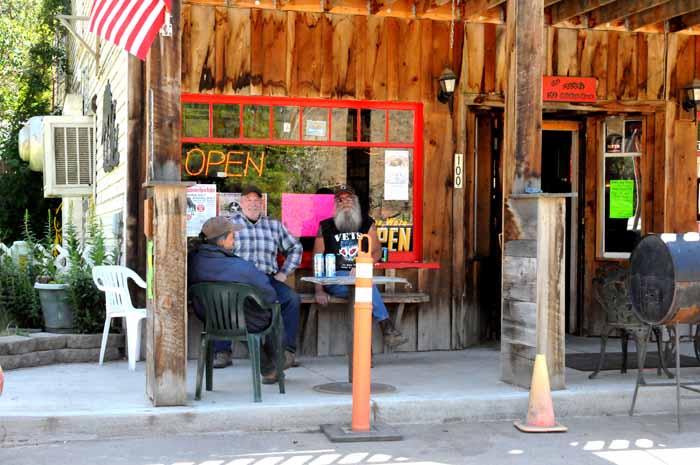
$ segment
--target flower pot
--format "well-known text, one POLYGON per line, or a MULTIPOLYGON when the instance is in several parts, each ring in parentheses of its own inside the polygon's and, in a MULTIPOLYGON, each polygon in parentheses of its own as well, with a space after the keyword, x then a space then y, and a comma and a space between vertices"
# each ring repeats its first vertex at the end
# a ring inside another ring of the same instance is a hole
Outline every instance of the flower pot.
POLYGON ((55 333, 73 333, 73 310, 69 302, 68 295, 68 284, 47 284, 35 283, 34 287, 39 294, 46 332, 55 333))

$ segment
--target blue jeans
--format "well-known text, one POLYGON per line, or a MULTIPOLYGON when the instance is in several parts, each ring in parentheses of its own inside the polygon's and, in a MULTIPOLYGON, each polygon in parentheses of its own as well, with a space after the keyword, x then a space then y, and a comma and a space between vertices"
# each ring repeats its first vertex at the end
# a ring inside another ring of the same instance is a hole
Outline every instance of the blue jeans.
MULTIPOLYGON (((378 321, 386 320, 389 316, 386 306, 382 300, 381 295, 376 285, 373 285, 372 296, 372 316, 378 321)), ((350 294, 350 286, 340 285, 335 284, 326 286, 324 288, 327 293, 340 298, 348 298, 350 294)), ((348 276, 351 272, 344 270, 338 270, 336 273, 337 276, 348 276)))
POLYGON ((300 299, 297 293, 284 283, 277 280, 270 274, 269 279, 271 285, 275 290, 279 301, 281 305, 281 315, 285 332, 285 349, 291 352, 296 352, 296 344, 300 315, 300 299))

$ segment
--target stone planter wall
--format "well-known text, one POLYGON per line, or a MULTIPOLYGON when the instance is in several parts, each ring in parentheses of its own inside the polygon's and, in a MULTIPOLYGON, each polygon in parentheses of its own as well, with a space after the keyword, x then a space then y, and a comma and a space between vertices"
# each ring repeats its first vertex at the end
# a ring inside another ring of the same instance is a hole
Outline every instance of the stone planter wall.
MULTIPOLYGON (((74 334, 35 333, 28 336, 12 336, 0 337, 0 366, 5 370, 62 363, 98 362, 102 334, 92 334, 86 335, 74 334)), ((125 342, 123 334, 110 334, 105 355, 105 361, 123 359, 125 342)))

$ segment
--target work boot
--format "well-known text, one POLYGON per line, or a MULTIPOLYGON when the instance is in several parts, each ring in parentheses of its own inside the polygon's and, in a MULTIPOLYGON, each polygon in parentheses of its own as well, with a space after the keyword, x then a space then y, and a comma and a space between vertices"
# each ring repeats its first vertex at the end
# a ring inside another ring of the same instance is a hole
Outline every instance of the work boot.
POLYGON ((219 352, 215 354, 213 364, 213 368, 223 368, 232 365, 232 357, 230 352, 219 352))
POLYGON ((381 321, 380 320, 379 324, 383 334, 384 342, 389 348, 394 348, 408 341, 408 338, 402 335, 402 333, 394 326, 393 321, 389 318, 386 319, 381 321))
POLYGON ((285 352, 284 371, 291 367, 295 366, 295 353, 291 352, 292 351, 285 350, 285 352))

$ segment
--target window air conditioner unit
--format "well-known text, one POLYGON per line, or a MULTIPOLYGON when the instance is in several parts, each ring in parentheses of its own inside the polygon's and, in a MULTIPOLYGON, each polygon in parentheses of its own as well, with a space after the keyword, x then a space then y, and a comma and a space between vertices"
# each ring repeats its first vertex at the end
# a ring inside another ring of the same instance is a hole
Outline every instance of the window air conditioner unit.
POLYGON ((92 188, 94 172, 94 117, 76 116, 43 116, 42 122, 44 141, 44 197, 58 197, 89 196, 92 192, 92 188))

